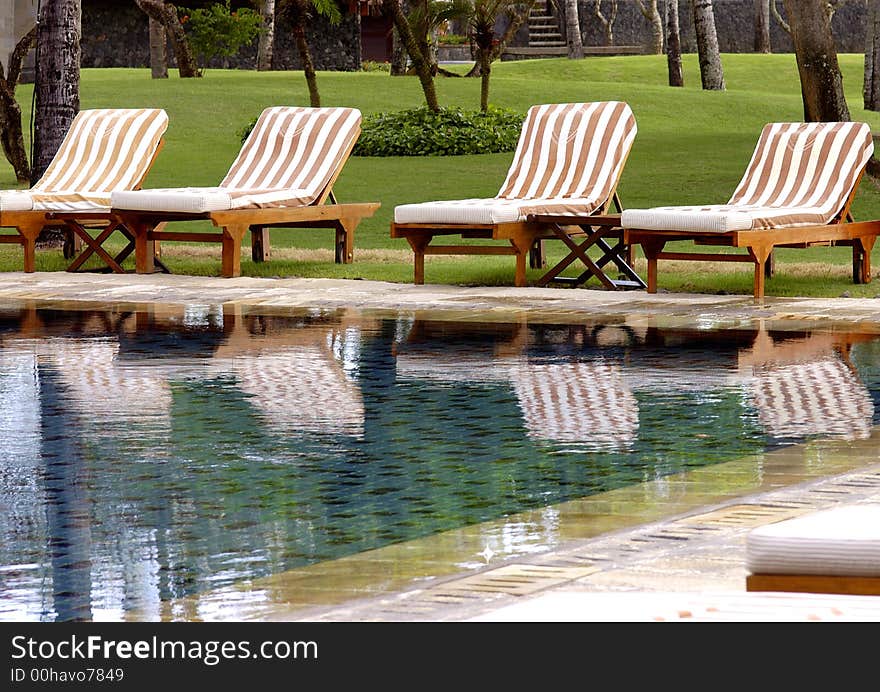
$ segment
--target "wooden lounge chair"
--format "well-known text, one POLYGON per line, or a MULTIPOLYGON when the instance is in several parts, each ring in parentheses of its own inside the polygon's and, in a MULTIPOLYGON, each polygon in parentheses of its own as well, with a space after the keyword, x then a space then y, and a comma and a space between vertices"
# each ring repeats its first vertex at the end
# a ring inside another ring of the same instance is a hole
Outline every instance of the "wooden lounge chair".
MULTIPOLYGON (((619 101, 540 105, 529 108, 507 178, 494 198, 439 201, 396 206, 390 236, 406 239, 414 252, 414 284, 424 284, 424 256, 437 254, 514 255, 516 259, 515 286, 526 286, 526 257, 539 239, 556 237, 548 225, 529 221, 528 217, 535 214, 584 216, 609 211, 616 198, 616 188, 636 133, 635 119, 628 105, 619 101), (459 235, 464 239, 479 238, 506 241, 510 247, 471 244, 431 245, 434 236, 459 235)), ((571 228, 572 234, 583 235, 583 228, 571 228)))
POLYGON ((647 291, 653 294, 657 289, 657 263, 662 259, 716 261, 742 261, 754 263, 754 297, 763 297, 772 252, 775 247, 803 247, 834 244, 852 246, 854 283, 868 283, 871 277, 870 254, 880 228, 880 221, 854 222, 849 211, 861 177, 873 151, 873 142, 869 125, 853 122, 827 123, 772 123, 764 127, 746 172, 727 204, 719 205, 663 207, 648 209, 627 209, 621 215, 625 243, 641 245, 648 261, 647 291), (666 242, 692 240, 696 245, 744 248, 748 254, 730 253, 663 252, 666 242))
POLYGON ((97 109, 81 111, 77 114, 51 163, 39 181, 28 190, 0 191, 0 227, 16 229, 17 235, 0 235, 0 242, 20 244, 24 251, 24 272, 35 271, 35 242, 41 230, 48 225, 64 225, 63 221, 52 218, 55 212, 67 212, 74 220, 77 214, 89 214, 109 210, 111 193, 118 190, 135 189, 141 185, 161 147, 168 122, 167 114, 162 109, 97 109))
POLYGON ((154 189, 116 193, 112 199, 112 216, 134 233, 136 240, 136 271, 143 274, 153 272, 154 241, 222 242, 222 276, 230 277, 240 276, 241 243, 246 231, 251 230, 254 260, 263 261, 268 255, 268 227, 332 228, 336 230, 336 262, 350 263, 353 258, 354 231, 361 219, 372 215, 380 205, 376 203, 336 204, 331 191, 360 133, 361 113, 351 108, 270 107, 264 110, 225 177, 217 187, 154 189), (221 233, 175 232, 162 230, 166 222, 209 219, 221 233))
POLYGON ((880 504, 865 503, 840 506, 810 513, 754 529, 746 536, 746 590, 751 591, 778 591, 869 595, 880 595, 880 504))

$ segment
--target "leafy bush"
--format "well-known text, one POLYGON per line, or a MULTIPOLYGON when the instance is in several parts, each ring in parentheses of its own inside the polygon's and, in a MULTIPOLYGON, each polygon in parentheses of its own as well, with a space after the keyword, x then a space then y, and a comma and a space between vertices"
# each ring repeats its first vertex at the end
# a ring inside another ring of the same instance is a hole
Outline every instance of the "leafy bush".
POLYGON ((184 13, 181 18, 192 50, 199 57, 203 67, 212 57, 230 57, 238 54, 242 47, 252 42, 259 34, 263 27, 261 15, 250 8, 240 8, 233 11, 230 7, 230 0, 223 3, 215 3, 206 8, 186 9, 181 7, 180 12, 184 13))
POLYGON ((447 33, 449 34, 440 34, 437 39, 439 44, 456 45, 463 45, 469 43, 469 37, 465 35, 447 33))
POLYGON ((356 156, 443 156, 514 151, 516 145, 525 115, 510 110, 490 107, 487 113, 476 111, 466 111, 459 108, 443 108, 437 114, 424 107, 396 112, 374 114, 365 116, 362 123, 362 132, 352 154, 356 156))
POLYGON ((383 62, 366 60, 362 62, 362 71, 367 72, 390 72, 390 62, 383 62))

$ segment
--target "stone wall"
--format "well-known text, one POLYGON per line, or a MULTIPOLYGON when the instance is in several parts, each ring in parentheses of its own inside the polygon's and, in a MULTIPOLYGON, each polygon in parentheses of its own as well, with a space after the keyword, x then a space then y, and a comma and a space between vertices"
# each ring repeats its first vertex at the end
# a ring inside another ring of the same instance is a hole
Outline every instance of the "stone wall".
MULTIPOLYGON (((720 51, 725 52, 752 52, 754 43, 754 0, 714 0, 713 4, 720 51)), ((834 15, 831 25, 839 53, 860 53, 864 51, 865 5, 861 2, 850 2, 843 5, 834 15)), ((614 45, 646 45, 650 39, 650 27, 633 0, 619 0, 617 17, 614 26, 614 45)), ((579 0, 579 15, 584 46, 604 46, 604 36, 601 24, 594 14, 594 0, 579 0)), ((682 46, 683 52, 696 52, 691 0, 679 0, 679 12, 682 46)), ((792 52, 793 48, 789 37, 776 20, 771 17, 771 44, 773 52, 792 52)), ((610 5, 609 0, 602 0, 603 13, 607 16, 610 5)), ((779 0, 776 4, 784 17, 783 2, 779 0)), ((563 24, 564 11, 556 11, 563 24)), ((664 0, 658 0, 662 16, 664 0)), ((563 7, 562 0, 558 0, 559 8, 563 7)))
MULTIPOLYGON (((82 50, 82 67, 149 67, 148 18, 132 3, 123 5, 113 0, 82 0, 83 13, 82 50)), ((324 17, 316 19, 309 34, 309 41, 315 68, 319 70, 358 70, 361 66, 360 41, 360 17, 356 14, 346 14, 338 25, 331 25, 324 17)), ((274 69, 301 69, 301 63, 289 25, 278 21, 275 30, 274 69)), ((239 56, 210 61, 207 68, 231 68, 254 69, 256 60, 256 40, 253 45, 244 48, 239 56)), ((173 52, 169 44, 167 52, 170 68, 175 65, 173 52)))

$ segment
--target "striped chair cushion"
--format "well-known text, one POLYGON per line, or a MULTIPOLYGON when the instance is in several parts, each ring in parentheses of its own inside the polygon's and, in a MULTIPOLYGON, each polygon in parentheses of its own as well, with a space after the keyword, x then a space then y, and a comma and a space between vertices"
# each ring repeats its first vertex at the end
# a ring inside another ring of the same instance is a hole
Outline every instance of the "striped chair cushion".
POLYGON ((402 205, 397 206, 394 213, 396 223, 428 223, 461 224, 493 224, 523 221, 531 214, 542 213, 564 215, 580 214, 586 208, 595 208, 591 199, 572 199, 568 198, 515 200, 492 198, 479 199, 455 200, 402 205))
POLYGON ((575 443, 583 449, 610 449, 630 446, 636 440, 639 426, 638 402, 626 383, 620 368, 611 363, 526 363, 512 371, 513 385, 525 422, 528 435, 533 438, 558 443, 575 443))
POLYGON ((768 433, 778 438, 820 435, 851 439, 865 439, 870 436, 873 425, 874 406, 869 392, 853 371, 842 361, 835 357, 828 357, 817 361, 767 367, 756 370, 751 395, 761 424, 768 433))
POLYGON ((868 124, 853 122, 827 123, 772 123, 764 127, 747 170, 728 203, 723 205, 664 207, 624 210, 621 221, 623 227, 632 229, 725 232, 729 231, 828 224, 840 213, 873 152, 873 140, 868 124))
POLYGON ((162 189, 122 192, 113 195, 112 206, 119 209, 199 213, 232 209, 298 206, 306 206, 316 202, 344 164, 360 131, 361 112, 355 109, 337 108, 270 107, 264 110, 222 182, 217 187, 162 189))
POLYGON ((109 208, 112 191, 131 189, 138 186, 146 175, 168 126, 168 116, 162 109, 97 109, 78 112, 52 161, 42 177, 29 191, 32 202, 32 209, 42 211, 84 211, 109 208))
POLYGON ((777 574, 880 577, 880 504, 855 504, 815 512, 754 529, 746 535, 746 567, 751 574, 777 574))
POLYGON ((30 190, 6 190, 0 192, 0 212, 27 211, 32 211, 34 204, 33 197, 30 190))
POLYGON ((403 205, 395 209, 395 223, 491 224, 524 220, 531 213, 589 214, 602 206, 613 193, 636 134, 635 118, 628 104, 620 102, 595 102, 532 106, 528 111, 507 178, 495 198, 450 201, 403 205))

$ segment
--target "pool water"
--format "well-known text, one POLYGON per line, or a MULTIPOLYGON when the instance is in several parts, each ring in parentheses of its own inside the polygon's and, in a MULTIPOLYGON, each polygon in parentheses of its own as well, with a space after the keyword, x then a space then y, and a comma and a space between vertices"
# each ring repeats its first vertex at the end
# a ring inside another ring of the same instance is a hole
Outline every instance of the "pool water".
POLYGON ((618 320, 564 324, 433 319, 411 315, 371 316, 344 310, 289 311, 278 315, 247 314, 209 305, 159 311, 13 310, 0 318, 0 620, 124 619, 126 612, 154 612, 156 604, 381 547, 814 439, 867 439, 880 416, 880 334, 823 330, 662 328, 618 320))

